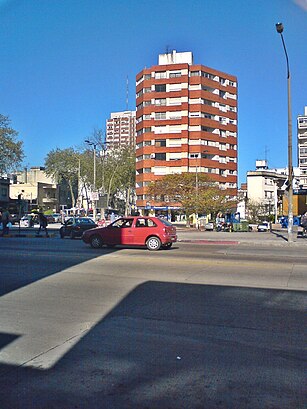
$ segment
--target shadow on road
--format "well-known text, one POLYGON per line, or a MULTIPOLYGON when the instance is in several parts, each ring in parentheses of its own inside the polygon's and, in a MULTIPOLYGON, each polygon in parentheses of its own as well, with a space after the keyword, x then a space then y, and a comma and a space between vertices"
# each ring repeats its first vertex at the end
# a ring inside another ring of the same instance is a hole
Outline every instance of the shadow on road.
MULTIPOLYGON (((302 408, 304 400, 304 350, 305 296, 303 292, 159 282, 149 281, 138 286, 122 300, 65 355, 49 370, 1 365, 0 370, 0 399, 2 409, 54 409, 87 408, 91 409, 156 408, 237 408, 302 408)), ((23 334, 4 335, 3 341, 9 342, 23 334)))
POLYGON ((95 250, 86 245, 80 240, 72 240, 50 239, 43 238, 31 239, 9 238, 11 239, 1 239, 0 244, 1 257, 0 270, 0 296, 1 296, 66 269, 86 261, 120 250, 117 248, 110 249, 106 248, 95 250), (37 260, 33 264, 33 256, 37 260))

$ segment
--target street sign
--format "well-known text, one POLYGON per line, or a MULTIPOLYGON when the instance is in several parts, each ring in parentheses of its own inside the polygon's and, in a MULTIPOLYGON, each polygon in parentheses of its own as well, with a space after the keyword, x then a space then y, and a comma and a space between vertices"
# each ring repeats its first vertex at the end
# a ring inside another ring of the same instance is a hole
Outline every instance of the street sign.
POLYGON ((96 192, 91 192, 91 199, 92 201, 96 201, 99 200, 99 195, 98 191, 94 191, 96 192))

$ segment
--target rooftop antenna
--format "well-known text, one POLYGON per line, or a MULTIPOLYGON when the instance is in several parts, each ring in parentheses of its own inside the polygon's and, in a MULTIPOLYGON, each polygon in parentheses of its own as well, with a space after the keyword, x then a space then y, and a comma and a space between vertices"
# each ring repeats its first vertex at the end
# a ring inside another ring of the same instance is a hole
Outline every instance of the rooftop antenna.
POLYGON ((128 76, 127 74, 126 81, 126 111, 128 111, 128 106, 129 90, 129 83, 128 76))
POLYGON ((265 156, 265 160, 267 163, 268 151, 269 151, 267 145, 265 145, 264 156, 265 156))

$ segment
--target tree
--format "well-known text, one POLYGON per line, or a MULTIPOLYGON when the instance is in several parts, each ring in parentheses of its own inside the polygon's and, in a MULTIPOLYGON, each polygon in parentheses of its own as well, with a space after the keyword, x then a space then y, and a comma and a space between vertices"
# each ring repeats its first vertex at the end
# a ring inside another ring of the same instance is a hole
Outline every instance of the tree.
POLYGON ((125 147, 127 148, 122 149, 120 153, 117 183, 118 187, 117 186, 119 196, 124 197, 125 201, 125 207, 124 212, 127 216, 129 212, 129 206, 132 200, 132 194, 135 188, 135 150, 129 147, 125 147))
POLYGON ((185 210, 187 214, 196 213, 194 214, 204 213, 208 214, 227 211, 235 205, 235 200, 228 197, 227 191, 225 191, 220 189, 217 183, 210 179, 208 175, 204 173, 182 173, 180 174, 173 174, 167 175, 160 179, 150 184, 148 188, 148 194, 153 196, 155 200, 160 201, 166 204, 170 202, 176 203, 180 203, 185 210))
POLYGON ((17 170, 17 168, 21 163, 24 157, 23 148, 23 144, 21 141, 17 141, 18 132, 9 126, 11 122, 9 118, 0 114, 0 153, 1 151, 0 160, 0 175, 6 173, 12 170, 17 170))
POLYGON ((246 204, 246 213, 250 222, 257 223, 261 221, 266 214, 266 207, 264 202, 247 199, 246 204))
POLYGON ((72 148, 68 148, 63 150, 57 149, 50 151, 47 155, 45 162, 46 174, 53 177, 58 183, 65 182, 68 184, 70 193, 71 194, 72 204, 73 208, 76 204, 76 189, 78 182, 79 157, 79 153, 72 148))
POLYGON ((93 145, 95 145, 96 158, 95 159, 96 168, 95 189, 106 198, 106 206, 116 208, 124 202, 125 204, 122 211, 128 213, 129 204, 131 199, 131 194, 135 186, 135 154, 132 148, 126 147, 119 149, 109 149, 103 141, 103 130, 95 129, 89 138, 92 147, 87 146, 80 155, 81 165, 81 180, 86 191, 93 188, 94 170, 93 149, 93 145))

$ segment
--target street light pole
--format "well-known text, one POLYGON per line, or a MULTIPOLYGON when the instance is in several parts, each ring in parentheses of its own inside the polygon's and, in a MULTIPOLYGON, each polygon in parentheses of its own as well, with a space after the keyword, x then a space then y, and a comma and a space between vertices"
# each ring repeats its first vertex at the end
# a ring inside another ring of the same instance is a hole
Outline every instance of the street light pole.
POLYGON ((277 23, 276 28, 277 32, 281 35, 282 42, 286 58, 287 68, 287 92, 288 114, 288 180, 289 184, 288 197, 288 242, 291 243, 293 242, 293 176, 292 153, 292 126, 291 103, 291 85, 290 76, 289 61, 287 52, 283 36, 283 23, 277 23))
MULTIPOLYGON (((94 155, 93 160, 93 168, 94 166, 93 173, 93 190, 92 194, 95 195, 96 195, 96 149, 97 145, 94 143, 88 140, 85 140, 85 141, 88 145, 93 146, 93 151, 94 155)), ((96 220, 96 199, 94 199, 92 200, 93 208, 93 218, 95 222, 96 220)))

